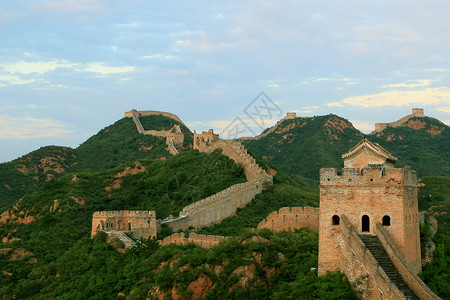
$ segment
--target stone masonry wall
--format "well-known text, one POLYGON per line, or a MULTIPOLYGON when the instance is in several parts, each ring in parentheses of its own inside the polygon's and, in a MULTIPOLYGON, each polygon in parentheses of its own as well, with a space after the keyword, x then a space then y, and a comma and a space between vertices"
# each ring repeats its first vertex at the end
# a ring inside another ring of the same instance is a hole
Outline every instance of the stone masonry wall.
POLYGON ((404 280, 408 285, 415 293, 419 297, 422 299, 441 299, 436 295, 434 294, 418 276, 415 272, 416 272, 405 260, 391 239, 388 233, 383 226, 379 223, 377 223, 378 233, 377 235, 385 250, 404 280))
POLYGON ((210 131, 205 133, 204 137, 200 134, 194 134, 194 148, 202 152, 210 153, 217 149, 222 149, 222 153, 232 159, 237 163, 241 163, 248 181, 244 183, 234 185, 211 196, 184 207, 177 218, 170 217, 160 221, 160 224, 167 224, 174 230, 185 230, 191 227, 198 228, 211 225, 219 222, 228 217, 234 215, 237 209, 246 205, 258 194, 269 185, 273 184, 273 177, 265 172, 247 152, 243 145, 239 143, 226 140, 215 140, 216 136, 210 131))
POLYGON ((225 240, 229 237, 210 235, 206 235, 198 234, 191 232, 188 238, 186 238, 184 233, 175 233, 170 236, 163 239, 159 241, 160 245, 163 246, 168 245, 173 243, 178 244, 184 245, 191 242, 200 247, 209 248, 216 245, 225 240))
MULTIPOLYGON (((345 215, 341 215, 341 224, 335 228, 338 236, 337 245, 340 257, 339 269, 347 276, 350 282, 361 280, 362 284, 356 288, 363 290, 363 299, 405 299, 403 295, 394 283, 393 285, 383 269, 378 267, 378 263, 369 250, 366 249, 365 245, 348 221, 345 215)), ((319 273, 319 275, 324 275, 324 273, 319 273)))
POLYGON ((168 218, 160 222, 160 224, 167 224, 174 230, 183 230, 187 229, 191 226, 195 228, 199 228, 217 223, 228 217, 232 216, 236 212, 237 208, 243 207, 249 203, 256 195, 262 192, 265 181, 256 178, 254 180, 239 184, 234 185, 211 196, 191 204, 183 208, 178 218, 168 218))
POLYGON ((289 230, 298 229, 304 227, 308 227, 310 230, 318 232, 319 230, 319 208, 309 207, 284 207, 269 214, 266 219, 263 220, 258 224, 257 229, 259 230, 264 228, 268 228, 276 232, 285 230, 289 230))
POLYGON ((125 117, 141 116, 160 115, 164 116, 165 117, 171 118, 179 122, 185 126, 186 127, 187 127, 177 115, 171 113, 158 111, 138 111, 134 109, 128 112, 125 112, 125 117))
POLYGON ((131 234, 133 238, 142 238, 156 237, 157 229, 156 215, 154 211, 133 211, 126 210, 122 211, 98 211, 93 214, 91 236, 92 237, 99 231, 111 232, 115 231, 120 232, 127 232, 131 234))
POLYGON ((139 134, 149 135, 166 138, 166 143, 168 147, 168 151, 173 155, 175 155, 179 153, 175 147, 176 144, 181 144, 184 140, 184 135, 181 131, 177 124, 172 129, 168 130, 159 130, 161 131, 153 130, 145 130, 142 125, 139 119, 139 116, 160 115, 171 118, 178 121, 185 126, 183 122, 179 118, 179 117, 173 114, 165 112, 153 111, 142 111, 132 110, 129 112, 125 112, 125 117, 131 117, 136 125, 139 134), (173 132, 174 128, 176 132, 173 132))
POLYGON ((375 125, 375 129, 371 134, 375 133, 376 132, 380 132, 388 127, 397 127, 408 121, 410 119, 414 117, 424 117, 424 110, 420 108, 413 108, 412 110, 412 114, 405 116, 398 120, 393 122, 387 123, 376 123, 375 125))
POLYGON ((397 247, 408 262, 413 265, 416 272, 421 272, 420 255, 420 240, 418 218, 416 173, 408 167, 402 169, 396 168, 364 168, 361 174, 360 169, 344 168, 341 173, 332 168, 321 168, 320 181, 321 192, 320 199, 319 264, 319 270, 338 270, 340 257, 334 250, 336 246, 336 236, 332 224, 332 216, 345 214, 350 222, 358 232, 362 233, 361 218, 365 215, 369 217, 369 230, 364 234, 377 234, 377 228, 375 224, 382 221, 383 217, 388 216, 390 220, 390 225, 385 227, 397 247))

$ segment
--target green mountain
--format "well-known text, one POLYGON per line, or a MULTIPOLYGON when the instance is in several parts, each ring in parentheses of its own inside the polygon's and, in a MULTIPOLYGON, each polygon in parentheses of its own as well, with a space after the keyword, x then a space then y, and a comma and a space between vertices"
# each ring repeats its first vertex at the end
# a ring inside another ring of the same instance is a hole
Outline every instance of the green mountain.
MULTIPOLYGON (((276 164, 282 171, 301 175, 308 178, 318 180, 320 167, 334 167, 339 168, 343 167, 341 155, 345 153, 364 136, 361 132, 354 128, 349 121, 335 115, 329 115, 308 118, 283 119, 274 128, 267 130, 268 134, 262 134, 260 138, 249 139, 244 141, 246 148, 276 164)), ((399 159, 398 167, 408 165, 418 172, 418 176, 450 176, 450 128, 436 119, 426 117, 413 117, 401 127, 389 127, 379 133, 374 133, 366 136, 373 142, 377 142, 399 159)))
MULTIPOLYGON (((0 212, 26 194, 35 191, 44 183, 53 178, 57 178, 72 172, 95 171, 117 167, 122 164, 140 159, 165 159, 171 156, 167 149, 165 138, 139 134, 134 123, 131 118, 124 118, 101 130, 75 149, 55 146, 44 147, 10 162, 0 164, 0 212)), ((166 117, 156 115, 141 117, 145 130, 170 130, 174 124, 181 124, 177 121, 166 117)), ((189 129, 182 125, 182 130, 186 136, 184 144, 177 146, 181 151, 189 148, 193 134, 189 129)))
POLYGON ((267 135, 257 139, 251 139, 243 142, 246 148, 279 166, 282 171, 301 175, 305 177, 317 180, 319 175, 320 168, 325 167, 342 167, 342 162, 341 155, 349 150, 349 145, 355 145, 364 135, 352 126, 353 125, 348 121, 335 115, 328 115, 309 118, 303 117, 292 119, 284 119, 277 124, 275 130, 267 135))
MULTIPOLYGON (((187 293, 187 287, 200 279, 218 284, 208 293, 210 300, 231 295, 238 298, 247 296, 254 298, 272 296, 280 298, 293 291, 326 297, 341 296, 357 299, 349 284, 340 274, 333 274, 328 277, 318 278, 313 268, 317 268, 317 234, 306 231, 276 234, 266 231, 262 241, 243 242, 256 233, 231 240, 219 247, 209 250, 197 247, 172 245, 160 249, 154 241, 150 240, 143 246, 121 254, 105 241, 105 237, 100 234, 93 240, 89 239, 93 211, 101 210, 140 209, 155 210, 159 218, 178 213, 183 206, 208 196, 233 184, 246 181, 241 167, 218 151, 208 154, 191 150, 165 160, 153 159, 142 160, 109 170, 68 174, 46 183, 35 192, 24 196, 12 209, 3 213, 0 226, 0 271, 1 282, 0 293, 5 299, 20 298, 42 299, 55 297, 94 298, 115 298, 121 293, 138 298, 146 298, 149 294, 168 293, 175 288, 180 294, 187 293), (246 268, 250 262, 253 266, 251 270, 253 278, 251 285, 239 286, 233 274, 246 268), (208 268, 223 269, 222 275, 218 274, 208 268), (303 283, 309 283, 309 288, 302 290, 303 283)), ((271 211, 289 205, 318 205, 318 192, 299 176, 291 177, 279 172, 275 177, 275 184, 268 190, 259 195, 255 202, 239 211, 237 216, 228 221, 228 229, 244 235, 271 211), (250 214, 253 220, 247 220, 250 214)), ((219 232, 224 230, 217 227, 210 232, 219 232)))

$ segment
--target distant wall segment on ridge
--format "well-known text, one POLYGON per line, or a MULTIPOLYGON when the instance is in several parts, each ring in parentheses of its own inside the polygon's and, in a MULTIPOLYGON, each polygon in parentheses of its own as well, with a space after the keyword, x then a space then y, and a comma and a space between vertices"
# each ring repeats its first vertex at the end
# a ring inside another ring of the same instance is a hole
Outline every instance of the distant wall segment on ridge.
POLYGON ((266 219, 262 220, 257 227, 258 230, 268 228, 276 232, 286 230, 291 230, 306 227, 313 231, 318 232, 319 228, 319 208, 311 207, 284 207, 269 214, 266 219))
POLYGON ((125 112, 125 117, 130 117, 137 116, 137 117, 141 116, 160 115, 166 117, 171 118, 179 122, 186 127, 187 127, 177 115, 168 112, 156 111, 139 111, 135 109, 132 110, 128 112, 125 112))
POLYGON ((400 126, 406 122, 410 119, 414 117, 425 117, 423 108, 413 108, 411 114, 406 116, 396 121, 388 123, 376 123, 375 125, 375 129, 372 133, 380 132, 387 128, 388 127, 396 127, 400 126))

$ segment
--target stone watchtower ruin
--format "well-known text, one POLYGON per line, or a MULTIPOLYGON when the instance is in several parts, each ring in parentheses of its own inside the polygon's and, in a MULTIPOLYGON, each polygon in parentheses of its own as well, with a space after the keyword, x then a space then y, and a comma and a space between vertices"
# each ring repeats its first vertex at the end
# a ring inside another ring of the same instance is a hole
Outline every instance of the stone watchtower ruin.
POLYGON ((384 229, 406 261, 416 273, 421 272, 421 261, 417 188, 417 179, 416 172, 409 167, 401 168, 395 168, 396 158, 378 144, 363 139, 347 153, 342 156, 344 163, 344 167, 341 172, 334 168, 323 168, 320 172, 320 206, 319 229, 319 276, 330 271, 344 270, 342 257, 348 254, 343 253, 341 230, 339 225, 344 219, 351 225, 350 230, 361 236, 382 234, 377 232, 384 229))

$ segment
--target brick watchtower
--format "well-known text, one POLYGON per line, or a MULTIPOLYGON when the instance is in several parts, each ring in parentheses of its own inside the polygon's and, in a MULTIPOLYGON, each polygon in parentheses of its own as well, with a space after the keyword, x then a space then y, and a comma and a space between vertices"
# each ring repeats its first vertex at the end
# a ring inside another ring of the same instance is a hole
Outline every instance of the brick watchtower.
POLYGON ((421 271, 421 261, 416 172, 409 167, 401 168, 395 168, 396 158, 378 144, 363 139, 347 153, 342 156, 344 160, 344 169, 340 172, 334 168, 321 168, 320 173, 320 206, 319 229, 319 275, 332 271, 342 270, 341 261, 340 234, 340 218, 345 215, 355 231, 359 234, 377 235, 375 223, 382 224, 405 259, 417 273, 421 271))

